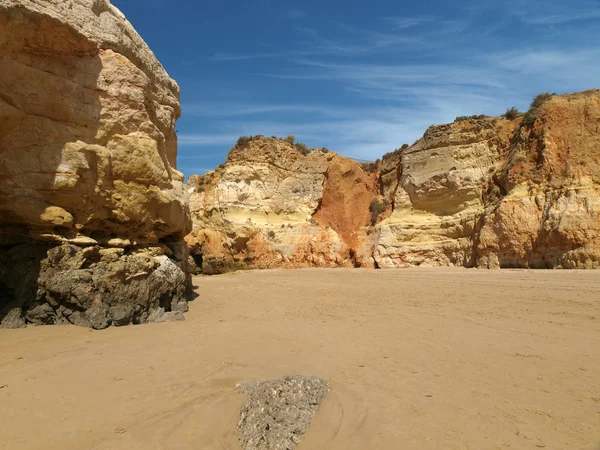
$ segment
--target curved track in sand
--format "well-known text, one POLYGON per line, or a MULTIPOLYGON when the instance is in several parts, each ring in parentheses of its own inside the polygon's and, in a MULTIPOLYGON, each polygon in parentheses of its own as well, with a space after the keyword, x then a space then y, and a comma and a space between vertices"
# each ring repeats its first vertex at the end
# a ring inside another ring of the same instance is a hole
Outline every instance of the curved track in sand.
POLYGON ((600 438, 600 271, 485 271, 454 269, 414 269, 386 271, 342 270, 280 270, 195 278, 200 297, 193 302, 185 322, 126 327, 97 331, 69 326, 44 327, 0 331, 0 393, 1 449, 238 449, 236 427, 243 396, 234 389, 237 382, 293 374, 320 375, 328 380, 331 390, 299 446, 298 450, 331 449, 598 449, 600 438))

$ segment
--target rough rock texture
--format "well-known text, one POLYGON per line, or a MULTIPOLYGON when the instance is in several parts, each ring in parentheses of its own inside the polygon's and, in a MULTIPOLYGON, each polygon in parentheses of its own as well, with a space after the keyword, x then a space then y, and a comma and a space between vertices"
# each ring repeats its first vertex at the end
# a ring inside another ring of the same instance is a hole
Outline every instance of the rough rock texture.
POLYGON ((322 401, 328 392, 327 382, 319 377, 311 376, 285 376, 279 379, 266 381, 261 380, 251 383, 238 385, 239 389, 247 395, 242 407, 238 424, 239 440, 240 446, 245 450, 292 450, 296 448, 301 436, 308 428, 312 419, 318 410, 322 401))
POLYGON ((560 268, 600 268, 600 90, 567 95, 553 96, 530 114, 527 121, 522 114, 515 119, 478 117, 430 127, 416 144, 385 155, 375 174, 366 173, 355 162, 334 154, 314 150, 304 157, 286 142, 262 137, 250 143, 248 148, 234 148, 224 166, 209 174, 190 180, 194 232, 186 238, 205 273, 216 273, 235 267, 361 266, 385 268, 415 266, 434 266, 560 268), (377 197, 385 210, 370 228, 369 204, 377 197))
POLYGON ((181 238, 189 232, 191 222, 185 200, 184 177, 176 168, 177 137, 173 126, 180 114, 179 89, 125 17, 107 0, 0 0, 0 187, 0 320, 4 326, 26 323, 61 323, 66 321, 98 328, 145 321, 154 309, 185 309, 185 290, 189 279, 187 250, 181 238))
POLYGON ((499 188, 492 186, 487 195, 492 198, 482 220, 475 244, 475 264, 480 267, 580 268, 600 268, 600 89, 571 95, 555 96, 542 105, 532 126, 520 128, 512 139, 508 159, 493 180, 499 188), (499 189, 502 198, 492 201, 499 189))
POLYGON ((539 108, 532 124, 523 123, 523 116, 513 120, 502 118, 473 119, 429 128, 422 139, 409 148, 384 156, 381 169, 382 193, 389 206, 389 215, 374 228, 366 245, 372 245, 374 259, 378 267, 461 265, 469 267, 600 268, 600 91, 588 91, 582 93, 552 97, 539 108))
POLYGON ((486 207, 483 194, 488 182, 510 147, 509 139, 519 122, 490 118, 457 122, 453 124, 429 127, 423 138, 410 147, 384 156, 380 175, 382 194, 389 208, 386 218, 376 226, 370 235, 369 245, 373 246, 373 256, 378 267, 433 266, 443 266, 452 265, 467 266, 472 263, 474 234, 475 228, 486 207))
POLYGON ((351 267, 360 264, 357 252, 366 234, 369 218, 368 206, 376 191, 376 175, 367 173, 355 162, 331 152, 314 149, 303 154, 285 140, 257 136, 246 145, 233 147, 225 164, 203 176, 192 176, 188 182, 193 223, 193 232, 185 238, 197 265, 203 273, 212 274, 243 268, 301 267, 351 267))

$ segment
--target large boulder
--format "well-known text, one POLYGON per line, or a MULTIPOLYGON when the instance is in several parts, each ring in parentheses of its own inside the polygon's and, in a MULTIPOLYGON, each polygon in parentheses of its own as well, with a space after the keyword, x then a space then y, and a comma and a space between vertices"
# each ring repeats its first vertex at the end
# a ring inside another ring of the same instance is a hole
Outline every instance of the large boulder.
POLYGON ((187 249, 181 239, 192 229, 181 172, 176 169, 177 139, 174 125, 180 114, 178 87, 122 13, 107 0, 0 0, 0 209, 0 320, 4 325, 70 322, 99 328, 142 322, 156 309, 184 308, 190 285, 187 249))

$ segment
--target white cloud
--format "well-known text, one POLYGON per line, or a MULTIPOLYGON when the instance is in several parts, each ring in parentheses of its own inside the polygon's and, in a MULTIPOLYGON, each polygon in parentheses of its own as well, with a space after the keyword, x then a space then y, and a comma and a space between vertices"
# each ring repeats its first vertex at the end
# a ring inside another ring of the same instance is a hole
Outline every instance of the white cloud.
POLYGON ((283 56, 281 53, 266 53, 244 54, 235 54, 221 53, 217 53, 212 56, 209 59, 216 62, 221 62, 238 61, 256 59, 270 58, 283 56))
POLYGON ((383 19, 390 23, 394 26, 394 30, 403 29, 409 28, 421 25, 436 20, 435 16, 423 15, 418 16, 410 17, 388 17, 383 19))
MULTIPOLYGON (((264 101, 265 91, 246 89, 243 97, 234 94, 209 102, 200 100, 183 104, 184 115, 203 117, 205 132, 180 136, 180 144, 185 148, 222 145, 224 150, 232 146, 240 135, 260 134, 282 136, 292 134, 310 146, 324 146, 350 157, 373 160, 405 143, 411 143, 422 135, 430 124, 451 122, 458 115, 485 114, 500 114, 513 105, 524 110, 534 95, 541 91, 567 92, 597 87, 600 70, 600 52, 593 39, 582 40, 578 31, 565 26, 560 29, 562 40, 537 39, 536 30, 549 30, 548 26, 600 17, 597 1, 573 0, 576 5, 558 0, 549 0, 544 4, 530 0, 508 0, 504 3, 482 0, 465 5, 460 20, 427 16, 397 17, 386 19, 387 27, 368 29, 333 22, 329 28, 308 27, 298 28, 298 40, 277 51, 244 55, 216 54, 213 61, 234 61, 261 58, 279 58, 263 73, 239 74, 263 77, 260 87, 264 90, 264 78, 276 78, 283 86, 288 79, 289 90, 309 91, 313 85, 337 94, 322 100, 273 102, 264 101), (531 25, 531 37, 525 46, 522 40, 511 40, 515 18, 531 25), (493 23, 478 20, 486 14, 498 17, 493 23), (341 99, 333 104, 331 98, 341 99)), ((291 99, 302 97, 290 94, 291 99)))

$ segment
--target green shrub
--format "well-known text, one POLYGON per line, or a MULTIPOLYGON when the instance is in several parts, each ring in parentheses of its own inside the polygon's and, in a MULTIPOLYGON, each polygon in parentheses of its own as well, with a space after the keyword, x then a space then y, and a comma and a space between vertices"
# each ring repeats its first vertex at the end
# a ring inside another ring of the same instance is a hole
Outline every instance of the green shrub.
POLYGON ((553 96, 557 94, 554 93, 544 92, 536 95, 532 101, 529 109, 525 115, 522 123, 527 126, 531 126, 536 120, 538 116, 538 112, 540 107, 553 96))
POLYGON ((294 145, 295 141, 295 136, 291 135, 288 135, 284 140, 289 143, 289 144, 294 145))
POLYGON ((295 147, 301 154, 305 156, 309 154, 310 152, 310 148, 309 150, 305 143, 299 143, 295 144, 295 147))
POLYGON ((509 120, 513 120, 517 118, 519 116, 519 112, 517 108, 513 107, 511 107, 505 112, 504 117, 509 120))
POLYGON ((376 198, 371 201, 369 208, 371 215, 371 221, 372 225, 375 225, 379 217, 385 212, 386 208, 385 202, 378 198, 376 198))
POLYGON ((270 230, 267 234, 268 238, 272 240, 275 239, 276 235, 274 231, 272 230, 270 230))
POLYGON ((482 114, 482 115, 462 116, 460 116, 456 117, 455 122, 465 121, 469 120, 473 120, 484 119, 488 117, 488 116, 482 114))
POLYGON ((535 96, 531 103, 530 108, 530 110, 539 108, 539 107, 553 96, 557 94, 553 93, 545 92, 546 93, 541 93, 535 96))
POLYGON ((363 162, 359 163, 359 164, 364 171, 368 173, 372 173, 376 171, 379 166, 380 162, 381 162, 380 159, 375 160, 377 161, 371 162, 363 162))
POLYGON ((533 124, 537 118, 537 111, 533 110, 535 111, 529 111, 524 115, 522 123, 524 125, 529 126, 533 125, 533 124))
POLYGON ((253 139, 252 136, 242 136, 238 138, 236 145, 236 147, 240 148, 244 148, 248 146, 248 145, 252 140, 253 139))

